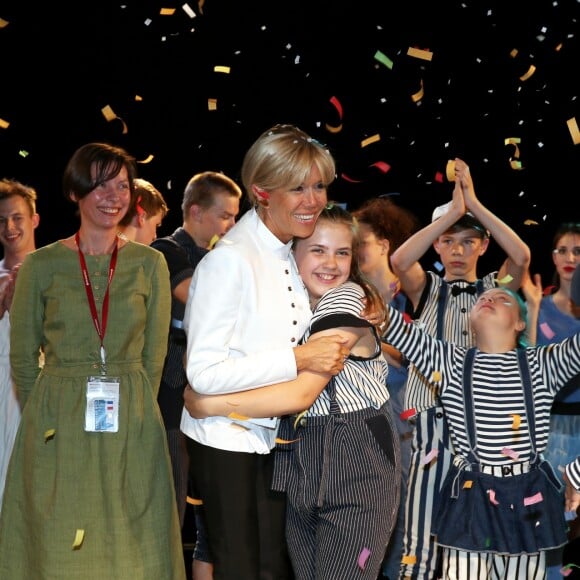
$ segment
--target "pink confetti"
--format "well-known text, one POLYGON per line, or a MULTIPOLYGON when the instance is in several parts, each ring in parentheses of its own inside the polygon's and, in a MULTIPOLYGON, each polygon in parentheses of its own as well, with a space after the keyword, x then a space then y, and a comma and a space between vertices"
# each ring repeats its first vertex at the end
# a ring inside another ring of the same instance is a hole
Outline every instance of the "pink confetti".
POLYGON ((333 105, 337 111, 339 116, 339 119, 342 120, 343 116, 343 109, 341 104, 339 100, 334 96, 332 97, 331 97, 330 101, 333 105))
POLYGON ((514 460, 517 460, 519 456, 517 452, 510 448, 506 447, 505 447, 501 450, 502 454, 507 456, 514 460))
POLYGON ((444 179, 443 178, 443 174, 439 171, 438 170, 435 174, 435 181, 437 181, 439 183, 443 183, 444 179))
POLYGON ((381 172, 386 173, 391 169, 391 166, 387 163, 383 161, 378 161, 370 165, 370 167, 375 167, 381 171, 381 172))
POLYGON ((489 490, 487 490, 488 495, 491 503, 494 505, 499 505, 499 503, 495 498, 495 491, 491 489, 489 490))
POLYGON ((544 322, 540 324, 540 328, 542 332, 546 338, 551 339, 555 336, 554 332, 546 322, 544 322))
POLYGON ((524 505, 527 506, 542 502, 543 501, 543 497, 540 491, 534 495, 529 497, 524 498, 524 505))
POLYGON ((569 576, 572 572, 572 568, 568 566, 561 568, 560 571, 561 575, 565 577, 569 576))
POLYGON ((438 449, 434 448, 426 455, 422 462, 424 465, 429 463, 435 458, 438 456, 438 449))
POLYGON ((350 177, 346 174, 345 173, 341 173, 341 178, 351 183, 361 183, 362 181, 350 177))
POLYGON ((365 547, 366 548, 363 548, 358 558, 358 566, 363 570, 365 569, 366 563, 371 553, 369 549, 365 547))

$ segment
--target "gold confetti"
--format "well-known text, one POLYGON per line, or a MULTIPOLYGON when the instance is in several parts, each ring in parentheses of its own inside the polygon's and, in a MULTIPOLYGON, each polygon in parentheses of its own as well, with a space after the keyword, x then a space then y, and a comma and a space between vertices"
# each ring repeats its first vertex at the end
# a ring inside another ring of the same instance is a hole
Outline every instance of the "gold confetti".
POLYGON ((175 8, 161 8, 160 11, 160 15, 165 16, 170 16, 174 14, 175 12, 175 8))
POLYGON ((0 119, 0 128, 5 129, 6 129, 9 127, 10 123, 7 121, 1 118, 0 119))
POLYGON ((0 19, 0 28, 2 28, 6 27, 9 23, 9 22, 1 18, 0 19))
POLYGON ((415 93, 411 95, 411 97, 414 102, 418 102, 422 99, 424 95, 423 81, 421 78, 420 85, 420 90, 415 93))
POLYGON ((201 15, 202 13, 203 15, 203 8, 205 1, 206 0, 199 0, 198 5, 198 9, 201 15))
POLYGON ((510 51, 510 55, 513 59, 514 58, 516 57, 518 53, 518 49, 515 48, 510 51))
POLYGON ((512 427, 510 427, 514 430, 515 430, 519 429, 521 422, 521 418, 519 414, 511 414, 511 415, 513 418, 512 427))
POLYGON ((154 158, 154 156, 153 154, 149 154, 144 160, 138 160, 137 163, 142 164, 147 164, 151 162, 154 158))
POLYGON ((518 146, 519 143, 521 143, 521 138, 514 137, 510 137, 505 139, 504 140, 504 144, 507 145, 514 145, 515 149, 514 156, 516 159, 519 158, 520 154, 518 146))
POLYGON ((527 219, 524 221, 524 225, 539 225, 537 221, 531 219, 527 219))
POLYGON ((463 489, 470 489, 472 488, 473 482, 472 480, 466 480, 463 485, 463 489))
MULTIPOLYGON (((339 120, 342 121, 343 116, 343 112, 342 105, 338 99, 334 95, 330 100, 331 104, 335 107, 339 117, 339 120)), ((342 129, 342 122, 337 126, 333 126, 327 123, 325 125, 326 130, 332 133, 339 133, 342 129)))
POLYGON ((219 240, 220 238, 220 236, 216 234, 214 234, 209 243, 208 249, 212 249, 219 240))
POLYGON ((233 412, 228 415, 228 418, 235 420, 237 420, 246 421, 250 419, 249 417, 233 412))
POLYGON ((293 443, 299 440, 300 439, 288 440, 282 439, 277 437, 276 439, 275 437, 275 442, 278 444, 288 444, 293 443))
POLYGON ((365 139, 361 142, 361 147, 365 147, 373 143, 377 142, 381 140, 380 134, 376 134, 372 136, 365 139))
POLYGON ((140 102, 144 99, 139 95, 135 95, 135 98, 134 98, 136 102, 140 102))
POLYGON ((431 61, 433 56, 433 53, 427 50, 423 50, 410 47, 409 48, 406 55, 410 56, 424 60, 431 61))
POLYGON ((455 180, 455 160, 448 160, 448 161, 446 165, 446 177, 449 182, 454 182, 455 180))
POLYGON ((213 98, 208 98, 208 110, 217 110, 217 99, 213 98))
POLYGON ((75 536, 72 547, 73 550, 77 550, 81 548, 84 538, 85 533, 84 529, 77 529, 75 535, 75 536))
POLYGON ((46 431, 45 430, 44 437, 45 443, 54 438, 56 431, 54 428, 46 431))
POLYGON ((117 116, 109 105, 107 105, 101 109, 101 112, 107 121, 110 122, 115 120, 119 120, 123 126, 122 134, 127 134, 128 128, 124 120, 117 116))
POLYGON ((440 372, 438 371, 434 371, 431 376, 432 382, 437 382, 441 381, 442 376, 440 372))
POLYGON ((230 68, 229 66, 216 65, 215 67, 214 65, 214 72, 229 74, 231 69, 230 68))
POLYGON ((296 429, 301 419, 306 415, 307 411, 305 410, 298 414, 297 415, 293 425, 294 429, 296 429))
POLYGON ((330 132, 331 133, 337 133, 341 131, 343 127, 342 123, 339 125, 335 127, 336 126, 332 126, 326 123, 325 126, 326 130, 330 132))
POLYGON ((522 170, 523 168, 521 160, 513 159, 511 160, 510 161, 510 165, 513 170, 522 170))
POLYGON ((186 497, 186 502, 191 505, 203 505, 203 500, 194 498, 192 498, 189 496, 186 497))
POLYGON ((575 116, 567 120, 567 125, 572 138, 574 144, 576 145, 580 144, 580 132, 575 116))
POLYGON ((521 81, 525 81, 529 79, 535 72, 536 71, 536 67, 532 64, 531 64, 528 70, 525 74, 520 77, 519 77, 521 81))
POLYGON ((417 561, 417 557, 414 555, 404 555, 401 560, 401 563, 406 564, 415 564, 417 561))
POLYGON ((111 121, 115 120, 117 117, 112 108, 108 105, 107 105, 101 109, 101 111, 106 120, 110 122, 111 121))

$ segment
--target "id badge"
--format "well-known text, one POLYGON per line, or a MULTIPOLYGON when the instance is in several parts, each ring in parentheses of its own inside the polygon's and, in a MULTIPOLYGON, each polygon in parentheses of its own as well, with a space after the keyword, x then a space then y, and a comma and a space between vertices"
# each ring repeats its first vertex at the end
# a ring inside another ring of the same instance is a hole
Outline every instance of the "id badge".
POLYGON ((90 376, 87 381, 86 398, 85 431, 92 432, 118 432, 120 381, 118 377, 98 376, 90 376))

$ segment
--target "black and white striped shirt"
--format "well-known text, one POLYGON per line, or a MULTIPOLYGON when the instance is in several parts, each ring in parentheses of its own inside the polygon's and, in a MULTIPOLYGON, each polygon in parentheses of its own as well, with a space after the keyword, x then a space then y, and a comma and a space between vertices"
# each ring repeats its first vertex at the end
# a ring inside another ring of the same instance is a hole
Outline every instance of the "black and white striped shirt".
POLYGON ((566 466, 566 472, 569 480, 571 484, 576 490, 580 492, 580 456, 566 466))
MULTIPOLYGON (((438 322, 439 302, 442 285, 447 285, 447 296, 444 306, 443 327, 440 331, 440 338, 458 345, 469 347, 474 345, 474 340, 469 319, 469 313, 477 298, 477 294, 461 293, 454 297, 450 289, 454 286, 462 288, 473 285, 463 280, 450 283, 434 272, 427 271, 428 280, 424 295, 421 300, 415 319, 417 324, 428 333, 434 337, 438 336, 438 322)), ((429 378, 424 376, 411 364, 409 368, 405 398, 405 408, 419 412, 435 406, 437 395, 437 385, 430 383, 429 378)), ((491 272, 481 279, 481 285, 484 291, 496 287, 496 280, 497 272, 491 272)))
MULTIPOLYGON (((386 383, 388 372, 388 366, 383 356, 379 337, 376 335, 376 349, 372 357, 367 358, 350 355, 346 361, 343 370, 333 378, 336 390, 336 398, 342 414, 371 407, 380 408, 389 398, 386 383)), ((364 306, 364 291, 359 285, 352 282, 347 282, 326 292, 318 302, 309 326, 301 342, 306 341, 310 335, 329 328, 370 326, 369 322, 360 316, 364 306)), ((328 392, 325 388, 308 411, 306 416, 315 416, 328 415, 330 411, 330 400, 328 392)))
MULTIPOLYGON (((516 350, 500 354, 492 354, 476 351, 472 376, 477 443, 476 453, 481 463, 492 465, 507 465, 515 461, 530 461, 531 449, 522 385, 516 350), (506 448, 514 456, 505 453, 506 448)), ((387 340, 402 352, 437 387, 449 424, 452 441, 457 454, 466 457, 468 452, 465 409, 463 403, 463 389, 462 374, 467 347, 436 339, 429 334, 420 330, 415 323, 406 323, 397 311, 389 307, 390 322, 386 335, 387 340)), ((580 333, 558 343, 526 349, 532 384, 535 413, 536 434, 535 449, 540 453, 545 450, 549 433, 550 408, 557 392, 569 379, 580 371, 580 333)))

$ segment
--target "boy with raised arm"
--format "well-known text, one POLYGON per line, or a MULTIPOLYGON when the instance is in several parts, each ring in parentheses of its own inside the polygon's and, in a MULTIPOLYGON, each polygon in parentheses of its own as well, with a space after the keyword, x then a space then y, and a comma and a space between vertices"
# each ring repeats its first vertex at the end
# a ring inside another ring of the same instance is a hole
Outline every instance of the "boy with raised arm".
MULTIPOLYGON (((413 235, 392 254, 391 261, 394 273, 399 277, 402 291, 406 294, 412 307, 411 317, 429 333, 438 338, 464 346, 473 346, 473 338, 468 314, 480 293, 500 284, 517 291, 530 262, 530 250, 515 232, 481 203, 476 194, 468 165, 458 157, 455 161, 455 183, 451 202, 436 209, 433 214, 433 221, 413 235), (478 259, 487 251, 491 235, 508 255, 499 269, 479 278, 477 272, 478 259), (444 271, 443 275, 423 269, 419 261, 432 246, 439 255, 444 271)), ((438 493, 450 465, 452 449, 442 407, 431 378, 425 377, 410 364, 406 390, 405 416, 414 426, 413 449, 407 492, 404 547, 400 577, 433 579, 436 573, 438 563, 436 539, 431 534, 432 518, 437 506, 438 493)))

